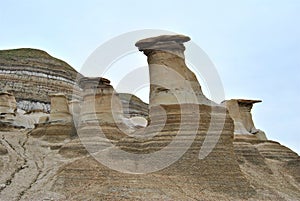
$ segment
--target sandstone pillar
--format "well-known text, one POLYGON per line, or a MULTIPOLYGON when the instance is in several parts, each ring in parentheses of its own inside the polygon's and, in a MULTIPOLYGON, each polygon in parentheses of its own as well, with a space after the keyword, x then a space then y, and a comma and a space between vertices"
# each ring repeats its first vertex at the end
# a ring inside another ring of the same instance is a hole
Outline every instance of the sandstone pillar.
POLYGON ((16 111, 17 109, 15 97, 10 93, 6 92, 0 92, 0 124, 2 124, 6 126, 12 126, 14 122, 16 114, 16 111))
POLYGON ((53 94, 49 95, 51 102, 51 106, 49 119, 47 116, 39 118, 39 122, 36 126, 34 130, 32 130, 31 135, 37 137, 42 137, 42 140, 49 142, 48 146, 54 149, 61 147, 64 142, 69 141, 71 138, 76 136, 76 131, 73 124, 71 115, 69 111, 67 97, 62 93, 53 94))
POLYGON ((145 162, 146 165, 140 166, 143 172, 151 164, 155 164, 155 168, 168 163, 177 153, 185 153, 178 158, 174 164, 161 171, 165 174, 170 174, 175 175, 178 173, 187 172, 191 173, 188 180, 195 185, 200 185, 202 189, 207 187, 213 191, 221 191, 225 192, 229 189, 234 189, 239 193, 243 194, 247 193, 252 194, 254 192, 241 171, 233 153, 233 122, 225 108, 207 99, 202 92, 201 87, 194 73, 189 69, 185 63, 184 52, 185 48, 183 43, 189 41, 189 37, 178 35, 165 35, 137 41, 136 45, 147 57, 149 66, 150 82, 150 91, 149 110, 150 122, 143 135, 147 137, 144 141, 125 139, 119 144, 123 150, 127 150, 135 153, 139 153, 143 152, 148 153, 160 151, 158 156, 150 162, 145 162), (135 143, 127 143, 132 141, 135 143))
POLYGON ((75 125, 77 126, 77 134, 80 137, 65 145, 60 149, 60 153, 68 157, 72 157, 77 154, 79 155, 97 152, 111 146, 111 142, 106 139, 107 138, 113 141, 122 137, 125 135, 119 130, 117 125, 122 124, 123 116, 122 106, 119 98, 114 89, 110 84, 110 81, 104 78, 96 77, 84 77, 79 80, 79 84, 83 90, 82 95, 83 100, 80 109, 80 114, 76 116, 76 112, 73 113, 75 121, 75 125), (78 125, 76 125, 76 120, 78 120, 78 125))
POLYGON ((114 89, 110 84, 110 81, 104 78, 94 77, 93 78, 89 77, 81 78, 80 83, 79 83, 83 90, 83 101, 80 114, 80 124, 82 125, 92 123, 118 123, 122 121, 122 114, 123 116, 122 106, 119 98, 114 89))
POLYGON ((251 110, 254 104, 256 103, 263 102, 260 100, 256 100, 236 99, 233 99, 225 101, 222 103, 225 104, 228 110, 230 115, 234 121, 235 130, 234 131, 235 134, 255 134, 261 139, 267 140, 266 139, 264 132, 258 129, 256 129, 252 118, 251 110))
POLYGON ((164 35, 138 41, 136 45, 147 57, 149 66, 150 84, 150 100, 149 107, 150 107, 162 104, 168 105, 185 103, 196 104, 212 104, 203 94, 198 81, 194 73, 186 67, 184 53, 185 48, 183 43, 189 41, 189 37, 181 35, 164 35))
POLYGON ((15 97, 10 93, 6 92, 0 92, 0 114, 14 114, 16 109, 17 109, 15 97))
POLYGON ((72 120, 71 114, 70 114, 69 110, 68 103, 67 99, 65 95, 61 93, 56 93, 58 94, 53 94, 49 95, 51 99, 51 104, 50 117, 50 121, 51 123, 60 122, 71 122, 72 120))

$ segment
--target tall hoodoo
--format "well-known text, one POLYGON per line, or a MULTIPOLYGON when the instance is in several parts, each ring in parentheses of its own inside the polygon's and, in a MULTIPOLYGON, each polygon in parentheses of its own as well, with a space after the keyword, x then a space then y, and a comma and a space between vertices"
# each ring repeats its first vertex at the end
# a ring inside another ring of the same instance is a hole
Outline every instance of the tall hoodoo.
MULTIPOLYGON (((208 188, 214 191, 219 191, 227 193, 228 188, 236 189, 236 194, 240 194, 246 197, 255 193, 244 177, 239 167, 233 152, 233 123, 231 119, 223 106, 214 103, 206 98, 202 92, 201 87, 194 73, 185 65, 184 52, 185 48, 183 43, 189 41, 189 37, 178 35, 166 35, 145 39, 137 42, 136 45, 147 57, 149 66, 150 82, 150 104, 149 102, 150 123, 146 128, 143 135, 153 137, 150 139, 124 139, 118 145, 124 150, 136 153, 153 153, 161 150, 160 157, 166 153, 172 156, 184 150, 183 155, 172 165, 160 171, 161 174, 165 174, 180 175, 185 172, 191 183, 198 188, 208 188), (201 159, 200 154, 203 147, 208 150, 206 144, 215 144, 206 157, 201 159), (185 143, 190 141, 192 140, 191 144, 185 143), (156 129, 161 127, 161 131, 156 129)), ((166 162, 164 158, 160 158, 155 162, 156 166, 161 165, 160 161, 166 162)), ((146 170, 147 166, 140 166, 146 170)))
POLYGON ((4 173, 0 177, 0 200, 93 200, 97 199, 106 200, 233 200, 299 200, 300 194, 300 164, 300 157, 295 152, 276 142, 264 138, 263 132, 255 128, 250 110, 258 100, 250 100, 238 99, 226 101, 221 105, 214 103, 205 97, 195 75, 185 64, 183 43, 188 41, 189 37, 178 35, 166 35, 142 40, 136 43, 139 48, 148 58, 151 88, 150 93, 150 106, 131 94, 117 94, 108 79, 97 77, 82 78, 75 86, 73 100, 69 103, 66 97, 70 98, 71 88, 76 72, 57 60, 53 60, 46 54, 34 50, 0 51, 0 79, 4 78, 0 86, 7 90, 12 87, 16 96, 6 92, 0 93, 0 171, 4 173), (32 130, 17 128, 31 128, 35 126, 32 130), (48 93, 57 93, 49 96, 48 93))
POLYGON ((150 102, 149 107, 164 104, 170 105, 171 104, 191 103, 200 104, 209 104, 211 103, 203 94, 200 85, 194 73, 189 69, 185 63, 184 51, 185 49, 183 43, 189 41, 189 37, 181 35, 164 35, 138 41, 135 45, 147 56, 149 66, 150 82, 150 102))

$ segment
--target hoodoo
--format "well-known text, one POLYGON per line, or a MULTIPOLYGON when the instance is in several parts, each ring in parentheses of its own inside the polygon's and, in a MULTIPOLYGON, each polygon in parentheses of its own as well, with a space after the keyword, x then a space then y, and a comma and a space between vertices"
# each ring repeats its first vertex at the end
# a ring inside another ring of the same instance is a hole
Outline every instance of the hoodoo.
POLYGON ((264 140, 268 140, 267 139, 264 132, 260 130, 255 128, 254 123, 252 117, 251 111, 254 104, 262 102, 261 100, 256 100, 236 99, 232 99, 230 100, 224 101, 222 102, 226 107, 228 110, 230 115, 233 119, 235 128, 234 133, 237 134, 251 134, 255 135, 258 139, 264 140))
POLYGON ((138 41, 135 45, 146 55, 149 67, 150 83, 150 107, 163 104, 176 104, 185 103, 206 104, 210 105, 212 103, 203 94, 199 83, 194 73, 186 66, 184 52, 185 48, 183 43, 189 41, 189 37, 181 35, 166 35, 146 39, 138 41))
POLYGON ((0 92, 0 159, 0 196, 0 200, 179 200, 299 200, 300 196, 300 158, 296 153, 276 142, 267 139, 262 131, 255 127, 252 119, 251 110, 253 104, 261 101, 239 99, 231 100, 218 104, 206 98, 194 73, 186 66, 184 53, 185 49, 184 43, 190 41, 189 37, 181 35, 164 35, 138 41, 135 46, 147 56, 149 66, 150 82, 149 105, 129 94, 118 94, 107 79, 99 77, 83 77, 65 63, 50 56, 45 52, 29 49, 0 51, 0 87, 13 93, 0 92), (80 79, 75 83, 78 74, 80 79))

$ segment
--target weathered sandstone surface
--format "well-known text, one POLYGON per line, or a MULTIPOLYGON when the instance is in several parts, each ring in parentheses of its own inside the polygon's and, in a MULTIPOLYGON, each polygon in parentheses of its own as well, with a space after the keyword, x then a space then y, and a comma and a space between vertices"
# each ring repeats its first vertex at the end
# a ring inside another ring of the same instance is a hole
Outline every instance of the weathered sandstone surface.
POLYGON ((124 116, 129 118, 132 117, 141 117, 148 118, 148 112, 149 114, 148 108, 148 104, 145 103, 140 99, 134 95, 126 93, 119 93, 119 97, 121 101, 123 109, 124 116))
MULTIPOLYGON (((12 93, 2 92, 0 98, 0 200, 73 200, 215 200, 300 200, 300 157, 290 149, 266 138, 263 132, 255 128, 251 113, 251 109, 256 100, 233 99, 219 105, 206 98, 194 73, 188 69, 185 63, 183 43, 189 41, 189 37, 178 35, 168 35, 139 40, 135 45, 148 57, 150 80, 150 103, 146 104, 136 97, 129 94, 118 94, 107 79, 99 77, 81 77, 76 84, 75 93, 76 98, 70 99, 69 82, 63 79, 74 80, 76 72, 59 61, 40 51, 25 49, 0 54, 1 68, 6 66, 26 70, 22 73, 32 79, 35 86, 44 86, 41 98, 32 86, 28 94, 21 93, 23 84, 28 87, 24 79, 14 78, 19 87, 14 87, 12 93), (40 77, 40 72, 46 72, 52 76, 40 77), (17 68, 17 64, 22 64, 22 68, 17 68), (35 72, 29 75, 27 71, 35 72), (46 62, 49 66, 44 68, 46 62)), ((0 78, 0 83, 7 88, 11 86, 8 76, 14 76, 4 72, 0 78)))
POLYGON ((237 99, 230 99, 232 100, 223 101, 222 104, 225 105, 228 110, 230 115, 234 121, 235 130, 234 131, 235 134, 251 134, 255 135, 258 139, 265 140, 267 140, 265 133, 261 130, 257 129, 256 128, 253 121, 251 111, 253 104, 258 103, 263 101, 259 100, 255 100, 237 99))
POLYGON ((73 121, 72 116, 69 111, 69 107, 67 99, 65 95, 60 93, 50 95, 51 101, 51 108, 50 115, 45 117, 45 116, 41 117, 35 127, 30 133, 31 136, 36 137, 42 137, 43 140, 52 143, 48 145, 52 148, 58 148, 68 141, 72 137, 76 136, 76 132, 73 121))
POLYGON ((81 77, 81 75, 65 62, 55 58, 43 51, 34 49, 25 49, 5 50, 0 51, 0 88, 9 91, 13 91, 15 97, 18 102, 21 102, 17 105, 23 110, 27 111, 33 107, 43 107, 46 113, 50 109, 48 105, 50 102, 49 93, 65 93, 70 99, 74 94, 74 98, 80 91, 80 90, 76 83, 77 78, 81 77), (41 106, 40 104, 45 104, 41 106))
POLYGON ((13 128, 34 128, 34 124, 38 122, 39 118, 42 116, 48 116, 41 110, 33 110, 30 112, 26 112, 17 108, 17 103, 15 98, 13 94, 12 93, 4 92, 0 92, 0 124, 3 129, 6 128, 6 129, 13 128))

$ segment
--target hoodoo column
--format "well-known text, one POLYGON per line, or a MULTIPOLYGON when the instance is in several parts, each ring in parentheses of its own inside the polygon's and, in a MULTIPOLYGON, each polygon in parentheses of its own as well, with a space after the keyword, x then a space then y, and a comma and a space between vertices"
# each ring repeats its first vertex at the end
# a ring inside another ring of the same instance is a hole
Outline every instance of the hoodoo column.
POLYGON ((50 122, 54 122, 52 123, 59 122, 70 122, 72 121, 72 117, 69 111, 68 103, 67 99, 65 95, 61 93, 56 93, 58 94, 52 94, 48 96, 51 98, 51 103, 50 118, 50 122))
POLYGON ((150 100, 149 107, 150 107, 162 104, 170 105, 175 104, 189 103, 194 104, 209 104, 211 103, 203 94, 198 81, 194 73, 186 67, 184 53, 185 48, 183 43, 189 41, 189 37, 181 35, 163 35, 157 37, 149 38, 138 41, 135 45, 146 55, 149 66, 150 82, 150 100))
POLYGON ((121 122, 123 113, 122 106, 119 98, 114 89, 110 84, 110 82, 108 79, 97 77, 86 77, 81 79, 79 83, 83 90, 83 101, 81 109, 80 118, 80 124, 85 125, 83 124, 96 123, 117 123, 121 122))

